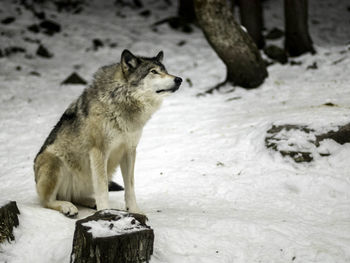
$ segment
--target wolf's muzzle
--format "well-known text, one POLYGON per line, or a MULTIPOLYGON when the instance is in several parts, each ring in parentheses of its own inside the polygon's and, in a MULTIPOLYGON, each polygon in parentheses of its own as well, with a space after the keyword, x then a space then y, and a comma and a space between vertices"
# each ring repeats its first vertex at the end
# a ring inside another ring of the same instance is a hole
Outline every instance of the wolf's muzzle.
POLYGON ((182 79, 179 77, 175 77, 174 80, 175 83, 173 87, 169 89, 165 89, 157 90, 156 93, 169 92, 174 92, 178 90, 182 82, 182 79))
POLYGON ((180 86, 182 82, 182 79, 179 77, 175 77, 174 81, 176 85, 180 86))
POLYGON ((175 85, 173 89, 172 88, 172 92, 174 92, 179 89, 180 86, 182 82, 182 78, 178 77, 174 77, 176 78, 174 79, 175 85))

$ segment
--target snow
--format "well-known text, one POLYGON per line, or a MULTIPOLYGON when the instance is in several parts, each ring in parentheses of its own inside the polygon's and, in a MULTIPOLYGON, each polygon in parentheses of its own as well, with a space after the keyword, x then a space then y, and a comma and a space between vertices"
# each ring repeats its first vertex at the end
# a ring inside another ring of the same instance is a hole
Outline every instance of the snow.
MULTIPOLYGON (((118 212, 119 213, 111 213, 119 216, 120 218, 117 220, 110 221, 106 220, 98 220, 96 221, 92 220, 82 224, 82 225, 91 228, 87 231, 92 234, 93 238, 107 237, 125 234, 144 230, 149 228, 141 225, 141 223, 134 218, 126 215, 126 213, 122 213, 118 212)), ((113 211, 112 209, 108 211, 113 211)))
MULTIPOLYGON (((1 4, 0 18, 16 14, 16 21, 8 25, 1 25, 0 48, 12 45, 24 46, 33 59, 26 58, 22 53, 0 59, 0 199, 16 200, 21 213, 19 217, 20 224, 15 230, 16 241, 0 246, 0 262, 69 262, 75 224, 75 220, 67 218, 55 211, 41 207, 36 194, 32 165, 35 156, 50 131, 64 110, 83 90, 84 86, 60 86, 61 81, 74 71, 89 81, 98 67, 118 61, 124 47, 140 55, 154 55, 163 49, 165 54, 164 62, 169 72, 182 77, 184 82, 180 90, 165 100, 162 107, 146 125, 138 150, 135 175, 136 192, 139 206, 146 214, 155 233, 154 253, 150 262, 291 262, 344 263, 350 261, 350 144, 340 145, 329 140, 322 141, 318 150, 330 151, 331 156, 314 158, 313 163, 297 163, 264 146, 265 133, 272 125, 291 124, 305 125, 321 134, 349 122, 350 116, 350 93, 349 32, 347 4, 343 1, 310 1, 310 30, 317 52, 316 56, 306 55, 292 59, 303 63, 299 66, 274 64, 268 68, 269 76, 261 87, 251 90, 226 86, 219 92, 203 97, 195 96, 225 79, 225 68, 197 28, 190 34, 173 31, 166 25, 157 26, 158 32, 152 31, 154 22, 175 14, 177 5, 168 6, 165 1, 144 1, 153 14, 148 18, 136 15, 137 11, 127 7, 114 7, 111 1, 89 1, 82 13, 74 15, 45 10, 49 18, 61 22, 62 32, 51 37, 28 32, 23 28, 38 21, 25 9, 19 17, 11 0, 1 4), (24 36, 40 40, 55 55, 51 60, 34 56, 38 44, 23 41, 24 36), (116 48, 103 47, 96 51, 91 50, 93 38, 100 38, 105 43, 118 43, 116 48), (318 69, 306 69, 316 61, 318 69), (30 75, 31 70, 39 72, 40 76, 30 75), (187 77, 193 82, 193 87, 188 86, 187 77), (176 45, 184 40, 185 46, 176 45), (331 108, 324 103, 336 104, 331 108), (22 70, 14 70, 19 64, 22 70), (126 17, 117 16, 116 11, 126 17)), ((283 12, 280 0, 264 1, 266 28, 283 27, 283 12)), ((123 192, 110 193, 111 208, 124 208, 123 192)), ((308 138, 291 132, 296 144, 304 145, 308 138)), ((80 207, 78 220, 90 215, 95 211, 80 207)), ((122 182, 119 170, 114 177, 117 182, 122 182)))

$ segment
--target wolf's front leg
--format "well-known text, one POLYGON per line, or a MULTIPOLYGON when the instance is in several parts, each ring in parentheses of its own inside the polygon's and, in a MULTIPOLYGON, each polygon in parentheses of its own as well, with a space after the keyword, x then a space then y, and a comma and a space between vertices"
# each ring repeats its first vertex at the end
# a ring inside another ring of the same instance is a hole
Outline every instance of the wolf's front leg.
POLYGON ((90 151, 89 155, 92 178, 93 187, 95 196, 97 210, 109 209, 108 185, 107 170, 106 159, 102 152, 98 149, 95 148, 90 151))
POLYGON ((131 212, 138 213, 142 213, 138 207, 137 203, 136 202, 136 198, 134 188, 134 169, 136 154, 136 148, 131 149, 127 150, 122 159, 120 165, 124 183, 125 193, 125 200, 126 210, 131 212))

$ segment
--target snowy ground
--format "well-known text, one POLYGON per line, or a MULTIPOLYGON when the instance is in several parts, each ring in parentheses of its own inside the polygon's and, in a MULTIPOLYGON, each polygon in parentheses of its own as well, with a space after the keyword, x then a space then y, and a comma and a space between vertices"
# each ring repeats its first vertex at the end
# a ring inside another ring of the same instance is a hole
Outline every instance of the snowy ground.
MULTIPOLYGON (((1 25, 0 49, 12 45, 24 46, 34 58, 28 60, 23 53, 0 59, 0 199, 16 200, 20 210, 20 225, 15 231, 16 241, 0 247, 0 262, 69 262, 75 221, 51 210, 42 208, 37 199, 32 168, 34 158, 49 132, 69 103, 81 93, 83 86, 60 86, 60 82, 74 70, 89 80, 98 67, 118 61, 124 47, 140 55, 155 55, 160 49, 165 51, 165 64, 169 72, 192 80, 193 88, 186 81, 177 93, 167 99, 145 128, 138 150, 136 169, 136 187, 138 203, 149 218, 149 223, 155 231, 154 253, 150 262, 350 262, 350 144, 340 145, 330 142, 325 143, 332 155, 328 157, 320 157, 308 164, 297 164, 264 147, 264 136, 272 124, 290 123, 307 125, 321 131, 350 122, 349 14, 345 1, 311 1, 310 16, 311 26, 310 30, 318 52, 316 56, 307 55, 294 59, 303 63, 299 66, 282 65, 276 64, 268 68, 270 76, 260 88, 249 91, 239 88, 229 94, 230 86, 210 96, 200 97, 195 95, 224 79, 226 70, 197 28, 191 35, 174 31, 166 25, 158 26, 158 32, 152 31, 151 23, 176 13, 176 6, 169 6, 163 1, 149 1, 153 14, 148 18, 137 15, 135 10, 128 8, 119 9, 108 3, 114 1, 94 1, 80 14, 75 15, 46 10, 48 17, 61 22, 62 32, 51 37, 28 32, 25 27, 37 21, 30 12, 23 10, 23 14, 18 16, 12 1, 6 1, 0 8, 1 19, 14 14, 18 20, 8 25, 1 25), (38 44, 23 41, 24 36, 39 40, 55 54, 51 60, 34 56, 38 44), (92 38, 99 38, 106 43, 118 43, 116 48, 105 47, 91 52, 92 38), (318 67, 315 71, 305 69, 315 62, 318 67), (30 71, 38 71, 42 76, 30 75, 30 71), (323 106, 328 102, 334 103, 335 107, 323 106), (187 43, 182 46, 176 45, 184 39, 187 43), (115 16, 117 10, 126 17, 115 16)), ((283 12, 278 0, 270 0, 265 3, 266 28, 270 29, 275 26, 283 28, 283 12)), ((112 208, 123 208, 123 192, 110 194, 112 208)), ((80 209, 79 219, 92 214, 94 210, 80 209)), ((119 170, 114 179, 121 182, 119 170)))

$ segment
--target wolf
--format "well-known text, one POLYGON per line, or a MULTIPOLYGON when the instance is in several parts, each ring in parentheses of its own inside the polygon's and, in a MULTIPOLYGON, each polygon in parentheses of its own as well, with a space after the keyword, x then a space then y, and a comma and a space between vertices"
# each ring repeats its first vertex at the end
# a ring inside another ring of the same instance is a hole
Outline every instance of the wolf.
POLYGON ((161 50, 155 57, 145 57, 134 55, 128 50, 124 50, 121 55, 120 62, 100 68, 95 74, 91 85, 85 89, 82 93, 65 111, 47 138, 34 160, 34 170, 37 193, 43 206, 62 212, 65 216, 74 217, 79 213, 76 205, 95 207, 100 210, 109 208, 108 184, 117 167, 120 166, 125 190, 125 210, 135 213, 142 213, 137 204, 134 187, 134 168, 137 148, 143 128, 152 115, 161 105, 163 98, 179 89, 182 79, 168 73, 162 62, 164 54, 161 50))

